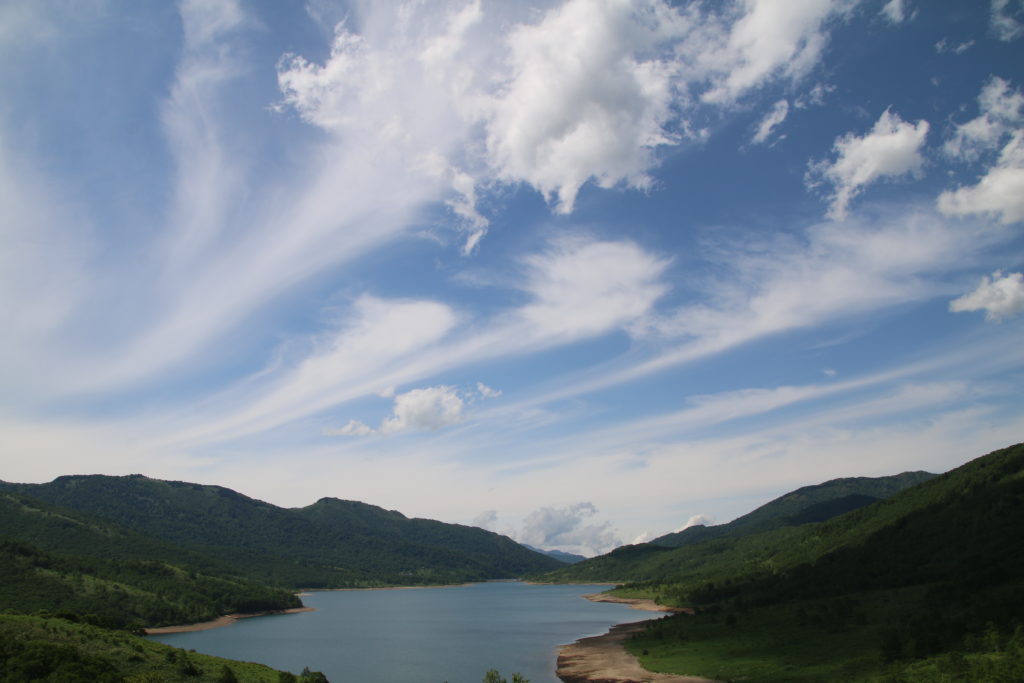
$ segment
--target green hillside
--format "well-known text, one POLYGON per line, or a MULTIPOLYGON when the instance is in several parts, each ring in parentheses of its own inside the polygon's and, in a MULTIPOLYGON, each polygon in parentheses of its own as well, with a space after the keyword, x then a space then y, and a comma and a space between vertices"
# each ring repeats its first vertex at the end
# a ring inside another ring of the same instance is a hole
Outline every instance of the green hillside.
POLYGON ((992 453, 878 502, 820 523, 785 527, 747 536, 716 539, 673 549, 650 546, 624 548, 555 573, 556 577, 633 581, 618 591, 621 595, 654 597, 663 603, 696 607, 696 616, 682 615, 658 621, 630 645, 649 669, 730 679, 767 681, 830 680, 1020 680, 1024 672, 1024 637, 1018 628, 1024 623, 1024 542, 1024 448, 1024 443, 992 453))
POLYGON ((47 484, 0 484, 0 489, 29 496, 118 524, 157 540, 174 544, 198 556, 214 559, 231 571, 252 580, 290 587, 360 587, 385 585, 443 583, 505 578, 554 569, 560 563, 520 546, 508 538, 476 528, 408 518, 400 513, 361 503, 327 498, 301 510, 280 508, 221 487, 151 479, 140 475, 122 476, 63 476, 47 484))
POLYGON ((3 493, 0 499, 0 608, 22 612, 48 611, 87 615, 91 622, 126 628, 187 623, 212 619, 227 613, 281 610, 302 605, 291 591, 270 587, 233 575, 211 558, 206 558, 115 524, 15 494, 3 493))
POLYGON ((918 471, 877 478, 861 477, 835 479, 817 485, 805 486, 777 498, 747 514, 725 524, 713 526, 698 525, 653 539, 652 544, 667 547, 678 547, 716 538, 744 536, 783 527, 823 521, 893 495, 937 476, 931 473, 918 471))
POLYGON ((58 681, 62 683, 136 683, 210 682, 227 683, 234 681, 258 683, 322 683, 327 680, 322 674, 305 672, 299 675, 275 670, 263 665, 229 660, 182 650, 122 632, 112 631, 62 619, 0 614, 0 680, 17 681, 58 681))

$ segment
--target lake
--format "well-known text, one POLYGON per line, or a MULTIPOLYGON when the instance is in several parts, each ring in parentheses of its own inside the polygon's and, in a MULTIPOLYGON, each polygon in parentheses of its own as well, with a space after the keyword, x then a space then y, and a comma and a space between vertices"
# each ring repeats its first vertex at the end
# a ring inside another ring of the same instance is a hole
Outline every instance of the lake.
POLYGON ((155 640, 177 647, 238 660, 257 662, 297 673, 305 667, 324 672, 332 683, 479 683, 488 669, 497 669, 507 678, 517 671, 533 683, 556 683, 556 647, 583 637, 604 633, 615 624, 643 619, 645 615, 620 604, 591 602, 580 596, 608 589, 609 585, 534 585, 518 582, 490 582, 456 587, 316 592, 302 598, 304 603, 318 611, 241 620, 231 626, 197 632, 151 636, 155 640))

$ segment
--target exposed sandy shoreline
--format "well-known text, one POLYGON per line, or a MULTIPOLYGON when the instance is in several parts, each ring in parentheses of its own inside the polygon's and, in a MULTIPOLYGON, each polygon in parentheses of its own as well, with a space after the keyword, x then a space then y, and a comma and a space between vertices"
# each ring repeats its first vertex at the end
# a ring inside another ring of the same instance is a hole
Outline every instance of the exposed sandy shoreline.
MULTIPOLYGON (((574 643, 559 648, 556 675, 566 683, 715 683, 709 679, 651 672, 643 668, 637 659, 625 649, 622 643, 635 633, 643 631, 647 620, 613 626, 607 634, 578 640, 574 643)), ((604 594, 583 595, 591 601, 628 604, 632 609, 661 612, 692 612, 686 608, 671 608, 660 605, 649 599, 620 598, 604 594)))
POLYGON ((241 619, 263 616, 298 613, 315 611, 314 607, 300 607, 283 610, 266 611, 262 612, 226 615, 214 620, 192 624, 149 628, 144 630, 147 635, 155 635, 201 631, 230 625, 241 619))
POLYGON ((635 657, 626 650, 622 643, 633 634, 642 631, 647 620, 614 626, 606 635, 581 639, 570 645, 562 646, 559 650, 556 674, 564 683, 716 683, 710 679, 650 672, 643 668, 635 657))
POLYGON ((623 598, 602 593, 590 594, 581 596, 593 602, 605 602, 623 604, 629 605, 633 609, 645 611, 649 611, 673 613, 693 613, 692 608, 681 608, 664 606, 657 603, 650 599, 638 598, 623 598))

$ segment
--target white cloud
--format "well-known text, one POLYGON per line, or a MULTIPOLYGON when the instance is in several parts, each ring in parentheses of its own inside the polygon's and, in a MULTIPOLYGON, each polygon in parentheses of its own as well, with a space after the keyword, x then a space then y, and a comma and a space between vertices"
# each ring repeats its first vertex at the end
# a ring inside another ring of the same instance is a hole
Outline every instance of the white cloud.
POLYGON ((650 534, 645 530, 635 537, 630 543, 630 545, 636 545, 646 543, 651 540, 650 534))
POLYGON ((701 525, 708 526, 714 524, 715 520, 714 516, 702 513, 700 513, 690 517, 682 526, 675 530, 675 534, 693 526, 701 525))
POLYGON ((785 333, 849 316, 942 295, 948 290, 935 276, 949 268, 962 268, 977 263, 980 253, 1007 238, 982 226, 964 226, 927 210, 890 212, 866 222, 860 218, 811 226, 798 240, 731 239, 719 245, 709 244, 709 255, 718 275, 692 282, 701 297, 673 311, 646 316, 636 331, 680 342, 618 370, 564 384, 541 398, 548 401, 606 388, 682 364, 692 362, 769 335, 785 333))
POLYGON ((380 429, 381 434, 392 434, 410 431, 436 430, 462 422, 465 403, 455 388, 451 386, 436 386, 422 389, 416 389, 396 396, 394 400, 394 414, 382 422, 380 429))
POLYGON ((1002 150, 996 162, 976 185, 964 187, 941 193, 937 201, 939 210, 948 215, 992 214, 998 217, 1004 225, 1024 220, 1024 128, 1015 132, 1002 150))
POLYGON ((677 15, 661 2, 628 3, 617 0, 571 0, 547 13, 537 24, 519 26, 507 37, 511 53, 509 68, 513 75, 487 106, 487 146, 499 179, 528 182, 547 197, 560 213, 571 213, 579 188, 591 178, 606 189, 620 183, 637 188, 647 188, 651 182, 646 170, 656 161, 652 153, 658 146, 674 144, 678 140, 666 127, 674 116, 671 106, 676 98, 672 83, 675 67, 664 45, 681 37, 677 15))
POLYGON ((949 308, 953 312, 962 312, 986 310, 986 320, 998 320, 1024 312, 1024 274, 1018 272, 1004 275, 997 270, 991 277, 983 276, 979 285, 975 290, 952 301, 949 308))
POLYGON ((611 528, 611 521, 597 524, 585 524, 585 521, 595 516, 599 510, 589 501, 562 508, 543 507, 535 510, 524 518, 522 531, 518 535, 518 541, 537 547, 547 549, 556 548, 589 555, 604 553, 622 544, 611 528))
POLYGON ((340 428, 336 429, 327 429, 324 433, 329 436, 365 436, 374 433, 373 429, 364 423, 353 419, 340 428))
POLYGON ((667 289, 659 280, 669 262, 651 254, 629 241, 594 241, 579 237, 568 237, 555 241, 548 251, 527 258, 528 278, 524 288, 534 297, 534 301, 521 308, 516 314, 535 335, 557 338, 580 338, 601 334, 635 321, 646 314, 667 289))
POLYGON ((497 511, 492 509, 483 511, 472 520, 471 525, 488 530, 493 530, 498 518, 497 511))
POLYGON ((983 213, 993 214, 1007 224, 1024 219, 1024 126, 1024 95, 1002 78, 992 77, 983 87, 978 98, 980 116, 956 127, 953 134, 944 145, 944 150, 949 156, 970 162, 977 161, 996 149, 1001 151, 977 184, 940 193, 937 202, 940 211, 950 215, 965 215, 983 213))
POLYGON ((1012 41, 1024 35, 1024 24, 1021 19, 1024 14, 1024 0, 992 0, 990 19, 992 30, 999 39, 1005 41, 1012 41))
MULTIPOLYGON (((380 427, 376 430, 357 420, 351 420, 340 429, 326 431, 327 435, 342 436, 365 436, 373 434, 387 435, 407 432, 434 431, 463 422, 465 418, 464 411, 467 401, 472 399, 472 394, 468 397, 453 386, 441 385, 409 391, 395 396, 393 389, 387 397, 394 398, 393 414, 382 421, 380 427)), ((483 399, 499 397, 502 392, 491 388, 481 382, 477 382, 477 392, 483 399)))
POLYGON ((755 144, 761 144, 765 142, 772 133, 786 118, 789 112, 789 105, 787 99, 781 99, 774 104, 772 109, 761 121, 758 126, 757 130, 750 141, 755 144))
POLYGON ((889 0, 883 7, 880 13, 888 21, 893 24, 898 24, 903 22, 907 17, 906 9, 904 5, 904 0, 889 0))
POLYGON ((826 368, 822 371, 826 376, 831 377, 836 377, 838 373, 835 369, 831 368, 826 368))
POLYGON ((929 129, 929 122, 922 120, 914 124, 904 121, 896 114, 887 109, 875 124, 870 133, 860 137, 849 133, 837 139, 833 147, 838 156, 832 164, 825 161, 812 164, 809 173, 811 179, 819 177, 832 184, 835 189, 828 214, 832 218, 841 220, 846 217, 849 203, 867 185, 881 178, 894 178, 909 174, 919 174, 925 160, 919 153, 929 129))
MULTIPOLYGON (((974 40, 965 41, 965 42, 957 44, 952 44, 946 39, 942 39, 935 44, 935 51, 940 54, 945 53, 962 54, 974 46, 975 42, 974 40)), ((938 81, 932 81, 936 83, 938 81)))
MULTIPOLYGON (((447 306, 431 301, 391 301, 365 296, 355 301, 339 328, 315 341, 314 350, 294 364, 277 368, 266 377, 257 376, 241 383, 199 410, 194 423, 173 436, 171 440, 188 442, 194 439, 218 440, 267 429, 319 412, 343 402, 379 392, 381 383, 387 383, 395 369, 446 336, 456 324, 456 315, 447 306)), ((359 425, 351 423, 333 433, 359 434, 359 425)))
POLYGON ((952 135, 944 144, 943 149, 948 156, 974 162, 984 153, 998 148, 1002 140, 1024 121, 1024 95, 1018 90, 1012 89, 1007 81, 994 75, 982 88, 978 98, 980 115, 966 123, 957 125, 952 135))
POLYGON ((811 70, 821 55, 827 42, 826 22, 835 15, 845 12, 856 3, 830 0, 791 0, 783 3, 770 0, 746 0, 744 15, 730 27, 725 45, 717 50, 708 50, 702 57, 705 66, 719 74, 713 87, 703 94, 703 100, 712 103, 728 103, 734 101, 747 91, 779 75, 793 79, 801 78, 811 70))
POLYGON ((487 399, 500 397, 503 391, 494 389, 481 382, 477 382, 476 385, 477 391, 482 398, 487 399))

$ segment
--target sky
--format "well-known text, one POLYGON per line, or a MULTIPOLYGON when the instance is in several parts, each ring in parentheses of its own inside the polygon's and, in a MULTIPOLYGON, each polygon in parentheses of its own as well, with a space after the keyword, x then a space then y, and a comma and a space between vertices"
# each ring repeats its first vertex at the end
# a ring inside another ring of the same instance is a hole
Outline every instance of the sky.
POLYGON ((176 4, 97 0, 6 0, 0 14, 0 480, 41 483, 66 474, 130 474, 221 485, 278 505, 299 508, 327 496, 368 502, 415 516, 486 527, 535 546, 592 555, 699 523, 724 523, 789 490, 839 477, 945 471, 1024 436, 1024 0, 745 0, 733 2, 642 0, 336 2, 325 0, 184 0, 176 4))

